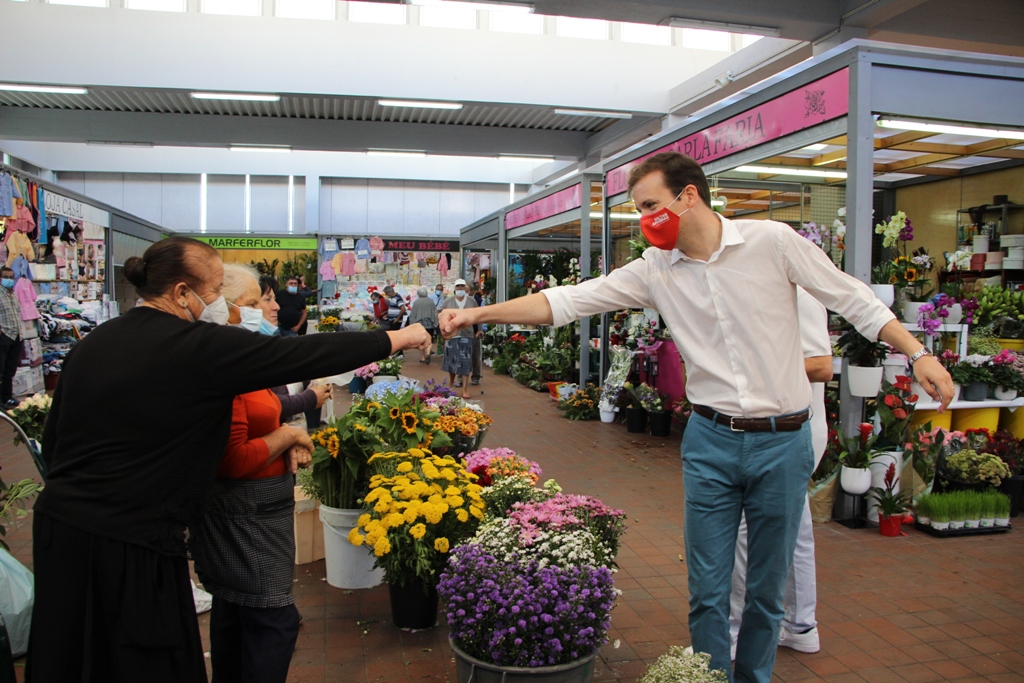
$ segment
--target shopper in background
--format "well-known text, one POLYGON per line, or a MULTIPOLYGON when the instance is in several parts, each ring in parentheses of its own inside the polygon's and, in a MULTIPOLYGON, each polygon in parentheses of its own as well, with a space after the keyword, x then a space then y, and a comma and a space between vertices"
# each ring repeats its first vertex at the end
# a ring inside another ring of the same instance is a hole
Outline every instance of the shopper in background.
POLYGON ((402 326, 403 319, 408 309, 404 300, 396 291, 394 287, 390 284, 384 287, 384 297, 388 305, 387 316, 388 327, 385 329, 398 329, 402 326))
POLYGON ((49 472, 47 483, 34 505, 33 536, 35 592, 26 680, 40 682, 81 680, 177 683, 207 680, 185 549, 185 528, 198 522, 215 472, 228 444, 234 396, 311 377, 336 375, 382 359, 400 350, 427 346, 430 336, 418 324, 399 331, 345 332, 286 340, 225 326, 231 313, 222 295, 223 267, 216 249, 190 238, 172 237, 151 245, 142 257, 129 257, 123 271, 146 303, 97 327, 72 349, 65 360, 44 431, 42 452, 49 472))
POLYGON ((388 303, 381 293, 373 291, 370 296, 375 320, 383 329, 388 329, 388 303))
POLYGON ((437 284, 433 291, 430 295, 430 298, 435 305, 435 309, 439 311, 445 300, 444 289, 443 284, 437 284))
POLYGON ((796 289, 799 284, 829 309, 839 312, 870 340, 882 339, 909 357, 919 383, 945 409, 954 393, 951 377, 864 284, 837 269, 826 254, 781 222, 757 220, 730 220, 712 210, 708 181, 696 161, 675 152, 651 155, 631 171, 628 188, 641 215, 641 230, 653 246, 639 258, 605 276, 577 285, 545 289, 541 294, 473 310, 444 310, 439 316, 442 332, 446 337, 479 323, 565 324, 588 315, 628 308, 656 308, 666 321, 686 365, 688 398, 695 404, 682 444, 690 630, 694 650, 711 654, 711 668, 725 671, 731 682, 729 619, 731 576, 739 518, 745 512, 750 531, 747 595, 738 641, 735 680, 770 683, 783 615, 783 593, 792 560, 814 459, 808 421, 811 393, 800 352, 796 289))
MULTIPOLYGON (((206 513, 198 524, 190 527, 189 548, 204 589, 214 596, 210 621, 211 658, 214 683, 285 683, 301 620, 292 595, 295 544, 293 523, 294 507, 294 469, 309 466, 313 445, 304 430, 281 425, 282 403, 270 388, 238 395, 233 399, 230 435, 225 453, 218 467, 206 513)), ((229 305, 229 323, 258 334, 265 314, 257 272, 244 265, 226 264, 222 293, 229 305)))
POLYGON ((307 297, 299 290, 299 278, 290 275, 285 281, 285 288, 277 293, 277 303, 281 306, 278 314, 279 322, 279 327, 282 336, 297 336, 306 323, 307 315, 306 303, 307 297))
POLYGON ((18 404, 13 398, 13 380, 20 363, 23 346, 21 335, 21 308, 14 291, 15 279, 13 269, 3 266, 0 270, 0 371, 2 371, 2 383, 0 383, 0 402, 4 408, 13 408, 18 404))
MULTIPOLYGON (((437 311, 433 300, 428 294, 427 287, 420 287, 417 291, 417 299, 412 303, 408 324, 420 323, 431 335, 433 340, 437 335, 438 329, 437 311)), ((429 365, 431 361, 432 348, 420 351, 421 358, 419 362, 429 365)))
MULTIPOLYGON (((470 326, 460 330, 446 341, 442 363, 442 371, 449 373, 449 386, 462 388, 462 398, 467 399, 471 398, 468 389, 473 362, 473 346, 477 331, 477 326, 470 326)), ((442 311, 450 309, 460 311, 477 307, 474 299, 468 295, 466 281, 460 278, 454 284, 454 296, 448 299, 442 307, 442 311)))

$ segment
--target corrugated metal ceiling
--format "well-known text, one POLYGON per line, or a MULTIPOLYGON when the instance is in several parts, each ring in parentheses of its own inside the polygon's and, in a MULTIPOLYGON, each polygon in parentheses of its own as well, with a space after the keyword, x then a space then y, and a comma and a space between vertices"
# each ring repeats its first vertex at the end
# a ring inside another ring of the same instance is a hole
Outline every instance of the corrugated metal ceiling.
POLYGON ((612 123, 614 119, 594 117, 555 115, 552 107, 507 104, 465 103, 461 110, 424 109, 379 106, 377 98, 283 95, 279 102, 261 102, 193 99, 187 91, 109 88, 96 87, 81 95, 0 91, 0 105, 23 107, 78 110, 137 112, 337 120, 441 124, 586 132, 598 132, 612 123))

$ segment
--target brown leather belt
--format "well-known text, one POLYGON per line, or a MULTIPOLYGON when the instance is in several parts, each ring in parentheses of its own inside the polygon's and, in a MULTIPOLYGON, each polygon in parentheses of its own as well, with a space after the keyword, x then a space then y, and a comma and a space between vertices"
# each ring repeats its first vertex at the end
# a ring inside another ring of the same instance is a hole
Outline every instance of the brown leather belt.
POLYGON ((771 418, 751 418, 733 417, 719 413, 708 407, 700 405, 693 405, 693 411, 700 415, 717 423, 729 427, 732 431, 743 432, 763 432, 780 431, 785 432, 798 431, 803 423, 809 419, 811 411, 807 410, 797 413, 771 418))

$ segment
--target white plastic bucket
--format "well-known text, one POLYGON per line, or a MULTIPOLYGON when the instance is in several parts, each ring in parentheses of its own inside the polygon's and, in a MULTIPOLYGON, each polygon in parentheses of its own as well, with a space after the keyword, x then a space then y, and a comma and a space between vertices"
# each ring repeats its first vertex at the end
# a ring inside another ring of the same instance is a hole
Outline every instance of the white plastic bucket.
POLYGON ((339 509, 321 505, 318 511, 323 524, 325 547, 327 581, 331 586, 347 589, 371 588, 382 583, 384 576, 383 569, 375 569, 373 566, 375 559, 366 547, 358 547, 349 542, 348 536, 363 511, 362 509, 339 509))

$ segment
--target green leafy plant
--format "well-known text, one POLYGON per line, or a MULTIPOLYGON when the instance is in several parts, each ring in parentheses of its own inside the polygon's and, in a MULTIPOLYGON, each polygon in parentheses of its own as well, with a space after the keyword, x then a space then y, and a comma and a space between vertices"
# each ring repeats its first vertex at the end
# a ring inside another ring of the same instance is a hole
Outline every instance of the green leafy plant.
POLYGON ((966 357, 949 370, 950 375, 954 382, 965 386, 974 382, 980 382, 988 384, 993 381, 992 373, 987 363, 987 356, 971 355, 966 357))
POLYGON ((256 261, 251 261, 250 264, 262 276, 276 277, 278 268, 280 263, 279 259, 273 259, 275 260, 268 262, 265 258, 258 262, 256 261))
POLYGON ((872 460, 879 452, 875 447, 877 436, 873 434, 873 426, 869 423, 861 423, 858 428, 858 433, 853 436, 848 437, 840 433, 838 434, 841 450, 839 457, 840 464, 848 468, 859 469, 867 468, 872 460))
POLYGON ((890 463, 884 475, 884 487, 874 487, 868 491, 868 497, 876 501, 882 514, 885 518, 904 514, 907 510, 907 506, 909 502, 907 493, 902 491, 895 491, 896 483, 896 470, 895 463, 890 463))
POLYGON ((928 503, 931 521, 938 523, 948 523, 950 520, 950 515, 949 502, 945 494, 934 494, 930 496, 928 503))
POLYGON ((837 344, 843 356, 848 359, 851 365, 859 367, 879 367, 888 353, 889 346, 882 342, 871 342, 845 322, 845 331, 839 339, 837 344))
POLYGON ((931 510, 932 494, 923 494, 917 499, 916 512, 918 519, 931 519, 931 510))
POLYGON ((977 327, 971 331, 968 337, 968 355, 974 355, 993 356, 999 353, 1001 348, 998 342, 991 333, 991 329, 984 327, 977 327))
POLYGON ((1011 502, 1010 497, 1004 494, 999 493, 994 495, 993 499, 994 505, 994 517, 1000 519, 1006 519, 1010 517, 1011 507, 1011 502))

